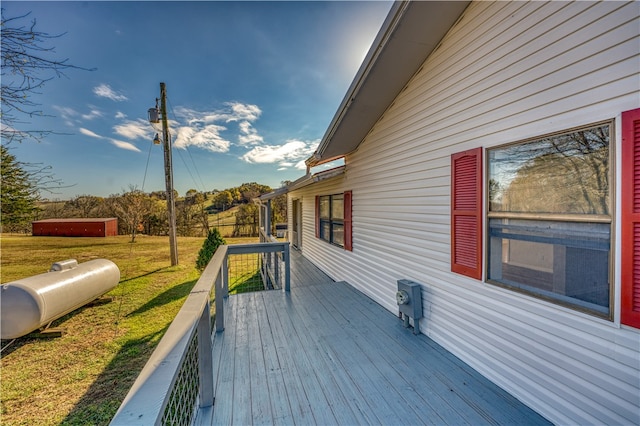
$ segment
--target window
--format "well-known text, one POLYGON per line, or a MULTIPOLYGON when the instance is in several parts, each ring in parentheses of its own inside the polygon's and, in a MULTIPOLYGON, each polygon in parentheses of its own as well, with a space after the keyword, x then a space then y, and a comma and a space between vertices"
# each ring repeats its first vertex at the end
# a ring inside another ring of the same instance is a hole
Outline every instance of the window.
POLYGON ((342 194, 326 195, 316 197, 316 237, 338 246, 345 248, 345 250, 351 250, 351 192, 348 191, 342 194))
POLYGON ((576 130, 488 150, 488 280, 518 290, 605 317, 611 317, 611 213, 612 199, 610 191, 611 161, 610 134, 613 127, 611 121, 576 130))
POLYGON ((322 196, 320 198, 320 212, 319 216, 320 220, 320 238, 333 244, 344 246, 344 201, 343 194, 336 195, 322 196))

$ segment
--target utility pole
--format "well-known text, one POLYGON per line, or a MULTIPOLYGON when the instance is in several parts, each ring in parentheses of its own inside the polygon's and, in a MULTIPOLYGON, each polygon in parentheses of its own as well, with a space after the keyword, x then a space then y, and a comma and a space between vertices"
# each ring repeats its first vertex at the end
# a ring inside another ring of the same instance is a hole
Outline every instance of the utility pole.
POLYGON ((173 185, 172 154, 170 137, 168 125, 166 102, 166 84, 161 81, 160 85, 162 126, 163 132, 164 157, 165 173, 165 178, 167 197, 167 203, 169 227, 169 232, 171 263, 172 266, 178 265, 177 239, 176 234, 176 224, 175 203, 173 185))

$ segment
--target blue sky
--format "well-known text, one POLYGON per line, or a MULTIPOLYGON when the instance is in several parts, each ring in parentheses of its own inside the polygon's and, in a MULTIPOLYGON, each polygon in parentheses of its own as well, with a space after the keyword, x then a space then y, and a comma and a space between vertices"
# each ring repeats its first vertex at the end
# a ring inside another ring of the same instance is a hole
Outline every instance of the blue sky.
POLYGON ((34 117, 27 128, 57 131, 40 143, 11 144, 12 152, 20 161, 47 164, 66 187, 42 196, 52 199, 67 199, 84 194, 106 196, 127 190, 131 185, 148 192, 164 189, 162 146, 151 146, 156 130, 147 120, 147 110, 155 105, 160 82, 166 82, 172 139, 175 189, 183 196, 187 190, 211 191, 254 181, 277 188, 283 180, 293 180, 306 173, 302 162, 311 155, 322 137, 385 18, 392 4, 386 1, 326 2, 161 2, 141 1, 101 2, 1 2, 6 18, 32 12, 28 19, 37 19, 36 30, 63 35, 52 42, 56 57, 95 71, 68 70, 65 77, 50 81, 34 99, 50 117, 34 117))

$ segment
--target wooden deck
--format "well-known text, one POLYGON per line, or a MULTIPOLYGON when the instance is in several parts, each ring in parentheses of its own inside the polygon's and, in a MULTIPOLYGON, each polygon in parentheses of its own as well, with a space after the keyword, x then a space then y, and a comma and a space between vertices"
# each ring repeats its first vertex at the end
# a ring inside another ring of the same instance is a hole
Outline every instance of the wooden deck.
POLYGON ((267 424, 309 424, 332 425, 379 424, 390 425, 443 424, 464 425, 549 424, 546 420, 505 392, 424 335, 413 335, 412 330, 403 328, 400 319, 345 283, 335 283, 296 252, 292 251, 292 288, 289 295, 279 291, 248 293, 229 297, 226 307, 226 330, 216 335, 213 348, 215 392, 215 407, 198 412, 198 424, 232 425, 267 424))

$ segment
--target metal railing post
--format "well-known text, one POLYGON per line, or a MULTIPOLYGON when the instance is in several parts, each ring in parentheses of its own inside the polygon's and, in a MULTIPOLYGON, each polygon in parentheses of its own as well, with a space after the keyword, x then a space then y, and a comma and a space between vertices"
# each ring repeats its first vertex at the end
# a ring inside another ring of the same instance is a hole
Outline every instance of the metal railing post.
MULTIPOLYGON (((223 279, 222 274, 218 274, 216 278, 215 285, 215 297, 216 315, 215 326, 216 332, 222 332, 224 329, 224 299, 225 297, 223 289, 223 279)), ((224 265, 222 265, 223 271, 226 269, 224 265)))
POLYGON ((197 330, 198 344, 199 375, 200 387, 200 408, 209 407, 213 405, 214 398, 213 379, 213 361, 212 352, 211 325, 209 316, 210 308, 209 302, 207 302, 199 321, 197 330))
POLYGON ((278 252, 274 252, 273 255, 273 272, 274 280, 276 280, 277 284, 278 285, 282 287, 284 286, 282 282, 281 281, 280 273, 280 269, 279 267, 280 263, 279 261, 280 257, 278 252))
POLYGON ((229 294, 229 259, 228 254, 226 254, 224 259, 222 267, 222 272, 221 276, 222 282, 222 293, 221 293, 223 298, 227 298, 229 294))

